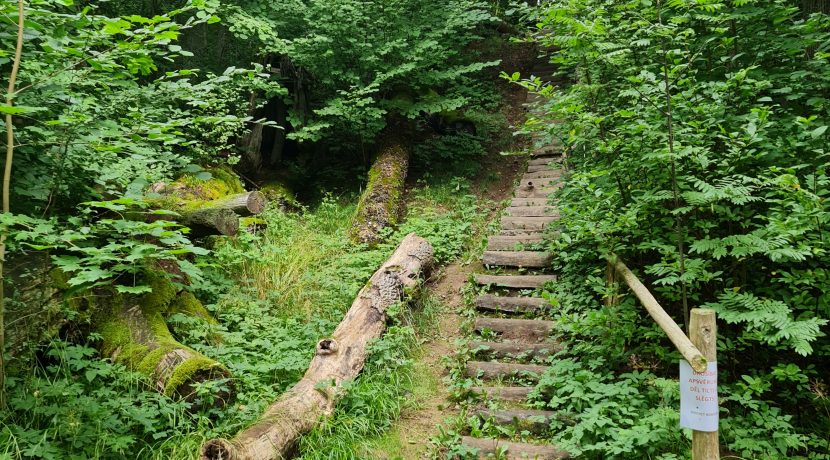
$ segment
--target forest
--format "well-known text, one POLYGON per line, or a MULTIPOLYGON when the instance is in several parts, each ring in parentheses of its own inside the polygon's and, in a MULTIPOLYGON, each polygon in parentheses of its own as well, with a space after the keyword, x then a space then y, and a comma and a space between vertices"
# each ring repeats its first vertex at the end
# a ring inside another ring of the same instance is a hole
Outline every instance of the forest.
POLYGON ((830 121, 830 1, 801 0, 1 0, 0 13, 0 156, 3 167, 0 222, 0 459, 559 459, 830 459, 830 189, 828 140, 830 121), (713 311, 717 318, 717 396, 719 421, 714 456, 692 455, 697 432, 680 426, 679 352, 614 269, 613 261, 623 261, 683 332, 691 334, 694 311, 713 311))

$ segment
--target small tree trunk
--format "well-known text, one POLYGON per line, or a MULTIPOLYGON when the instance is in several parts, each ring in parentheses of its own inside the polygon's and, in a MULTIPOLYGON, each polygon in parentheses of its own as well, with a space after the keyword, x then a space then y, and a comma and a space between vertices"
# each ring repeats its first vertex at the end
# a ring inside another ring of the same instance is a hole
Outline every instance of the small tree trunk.
POLYGON ((216 439, 209 441, 201 447, 201 460, 261 460, 282 459, 300 436, 313 428, 323 416, 331 416, 344 382, 356 378, 365 363, 368 344, 382 335, 386 324, 386 309, 402 300, 406 289, 417 287, 419 276, 430 268, 434 250, 427 241, 411 233, 401 243, 398 248, 371 278, 360 292, 344 318, 330 338, 321 340, 316 347, 316 353, 304 377, 266 410, 259 421, 230 440, 216 439))
POLYGON ((396 226, 401 215, 404 202, 403 192, 408 169, 410 153, 403 140, 397 136, 391 134, 383 137, 379 145, 379 153, 369 172, 369 179, 366 189, 360 199, 350 232, 351 241, 362 243, 375 244, 381 241, 381 231, 386 228, 396 226))

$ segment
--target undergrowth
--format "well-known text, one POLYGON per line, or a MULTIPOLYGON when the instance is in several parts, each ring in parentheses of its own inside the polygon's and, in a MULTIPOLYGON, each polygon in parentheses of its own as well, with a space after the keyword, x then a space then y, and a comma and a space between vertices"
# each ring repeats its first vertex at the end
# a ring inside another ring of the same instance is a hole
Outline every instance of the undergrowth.
MULTIPOLYGON (((232 373, 236 402, 220 410, 209 404, 218 389, 206 385, 196 389, 199 396, 195 402, 174 401, 155 392, 147 379, 99 357, 93 333, 90 343, 81 345, 55 340, 41 348, 39 364, 28 373, 8 380, 10 409, 0 416, 0 458, 86 459, 91 458, 194 458, 204 439, 231 436, 255 420, 266 406, 301 377, 313 355, 316 341, 334 330, 363 284, 397 246, 405 235, 414 231, 434 245, 436 263, 443 264, 460 256, 483 218, 467 179, 450 179, 421 184, 410 193, 408 218, 397 230, 388 232, 387 242, 373 248, 349 245, 345 236, 354 207, 354 199, 328 196, 317 206, 294 215, 271 209, 263 215, 264 227, 258 234, 242 233, 237 239, 218 242, 211 255, 197 259, 205 275, 193 288, 219 322, 210 322, 180 314, 170 319, 179 341, 226 365, 232 373)), ((420 335, 430 331, 437 301, 427 296, 414 303, 413 310, 401 307, 393 316, 388 333, 373 345, 367 368, 356 381, 348 384, 349 392, 333 418, 301 443, 304 458, 357 458, 365 440, 386 431, 406 403, 407 385, 412 375, 412 353, 420 345, 420 335)))

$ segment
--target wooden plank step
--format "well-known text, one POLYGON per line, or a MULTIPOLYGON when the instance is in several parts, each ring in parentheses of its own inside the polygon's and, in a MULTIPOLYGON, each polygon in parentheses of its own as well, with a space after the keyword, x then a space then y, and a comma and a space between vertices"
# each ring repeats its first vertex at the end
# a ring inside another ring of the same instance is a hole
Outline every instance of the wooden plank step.
POLYGON ((482 263, 486 265, 497 266, 521 267, 532 268, 540 268, 547 267, 552 262, 552 257, 550 253, 539 251, 488 251, 483 252, 482 263))
POLYGON ((512 198, 510 207, 527 206, 543 206, 548 204, 548 200, 545 198, 512 198))
POLYGON ((557 217, 559 216, 559 212, 557 208, 553 206, 518 206, 514 207, 509 207, 505 209, 506 215, 514 217, 531 217, 552 216, 557 217))
POLYGON ((533 187, 555 187, 562 182, 561 177, 527 177, 527 175, 523 175, 520 179, 519 186, 528 188, 533 187))
POLYGON ((477 309, 510 313, 526 313, 531 312, 535 313, 540 312, 550 305, 545 299, 534 297, 497 296, 488 294, 478 296, 475 298, 475 305, 477 309))
POLYGON ((481 350, 476 353, 481 354, 498 359, 508 357, 512 358, 523 357, 528 358, 549 356, 561 350, 561 345, 554 343, 531 344, 507 342, 493 342, 473 341, 468 344, 471 351, 481 350))
POLYGON ((489 238, 487 249, 489 251, 513 251, 525 249, 529 246, 537 246, 542 244, 543 240, 542 232, 532 233, 522 232, 522 235, 510 235, 494 236, 489 238))
POLYGON ((533 172, 529 172, 523 175, 523 179, 538 179, 551 178, 560 179, 563 173, 561 169, 549 169, 541 171, 533 172))
POLYGON ((533 387, 511 386, 481 386, 479 387, 472 387, 470 391, 475 394, 505 401, 510 401, 514 402, 521 401, 526 401, 533 387))
POLYGON ((536 149, 531 152, 531 158, 543 158, 560 157, 563 149, 560 145, 553 144, 549 144, 536 149))
POLYGON ((514 196, 517 198, 547 198, 555 191, 564 185, 560 182, 557 186, 537 187, 533 187, 529 188, 525 187, 520 187, 515 191, 514 196))
POLYGON ((561 418, 558 413, 553 411, 522 409, 512 410, 501 410, 479 409, 476 413, 480 418, 491 420, 499 425, 514 425, 519 427, 536 433, 544 431, 549 428, 551 421, 561 418))
POLYGON ((545 460, 570 459, 569 453, 553 445, 540 445, 525 443, 510 442, 496 439, 480 438, 475 438, 468 436, 462 436, 461 441, 462 445, 472 449, 477 449, 477 455, 479 459, 493 458, 498 455, 500 459, 511 460, 545 460), (505 456, 501 456, 503 451, 505 456))
POLYGON ((557 170, 558 164, 554 163, 550 163, 548 164, 532 165, 528 165, 527 170, 528 173, 546 172, 548 171, 552 172, 557 170))
POLYGON ((537 216, 533 217, 517 216, 507 216, 500 219, 501 230, 543 230, 552 222, 559 218, 556 216, 537 216))
POLYGON ((516 229, 500 229, 498 236, 506 236, 529 237, 543 237, 545 233, 543 230, 516 229))
POLYGON ((527 378, 533 380, 537 380, 549 367, 530 364, 506 363, 483 361, 468 361, 465 368, 465 373, 468 377, 477 378, 479 377, 485 380, 493 380, 501 378, 514 377, 514 376, 527 378))
POLYGON ((544 166, 555 165, 559 162, 554 158, 547 158, 543 157, 541 158, 531 158, 528 163, 528 166, 544 166))
POLYGON ((479 333, 488 330, 499 334, 502 339, 509 340, 519 340, 529 343, 537 343, 546 341, 555 324, 554 321, 504 318, 476 317, 474 324, 474 330, 479 333))
POLYGON ((549 282, 555 282, 558 278, 554 275, 493 275, 475 274, 475 280, 476 284, 483 285, 491 285, 499 287, 522 289, 538 288, 549 282))

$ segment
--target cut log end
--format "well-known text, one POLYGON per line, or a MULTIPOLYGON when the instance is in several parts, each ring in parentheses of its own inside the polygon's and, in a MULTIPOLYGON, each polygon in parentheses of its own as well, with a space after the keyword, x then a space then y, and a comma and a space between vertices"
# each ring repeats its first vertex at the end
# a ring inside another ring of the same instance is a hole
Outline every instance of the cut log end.
POLYGON ((201 460, 238 460, 240 457, 236 454, 236 450, 232 443, 224 439, 213 439, 205 443, 201 448, 200 457, 201 460))

